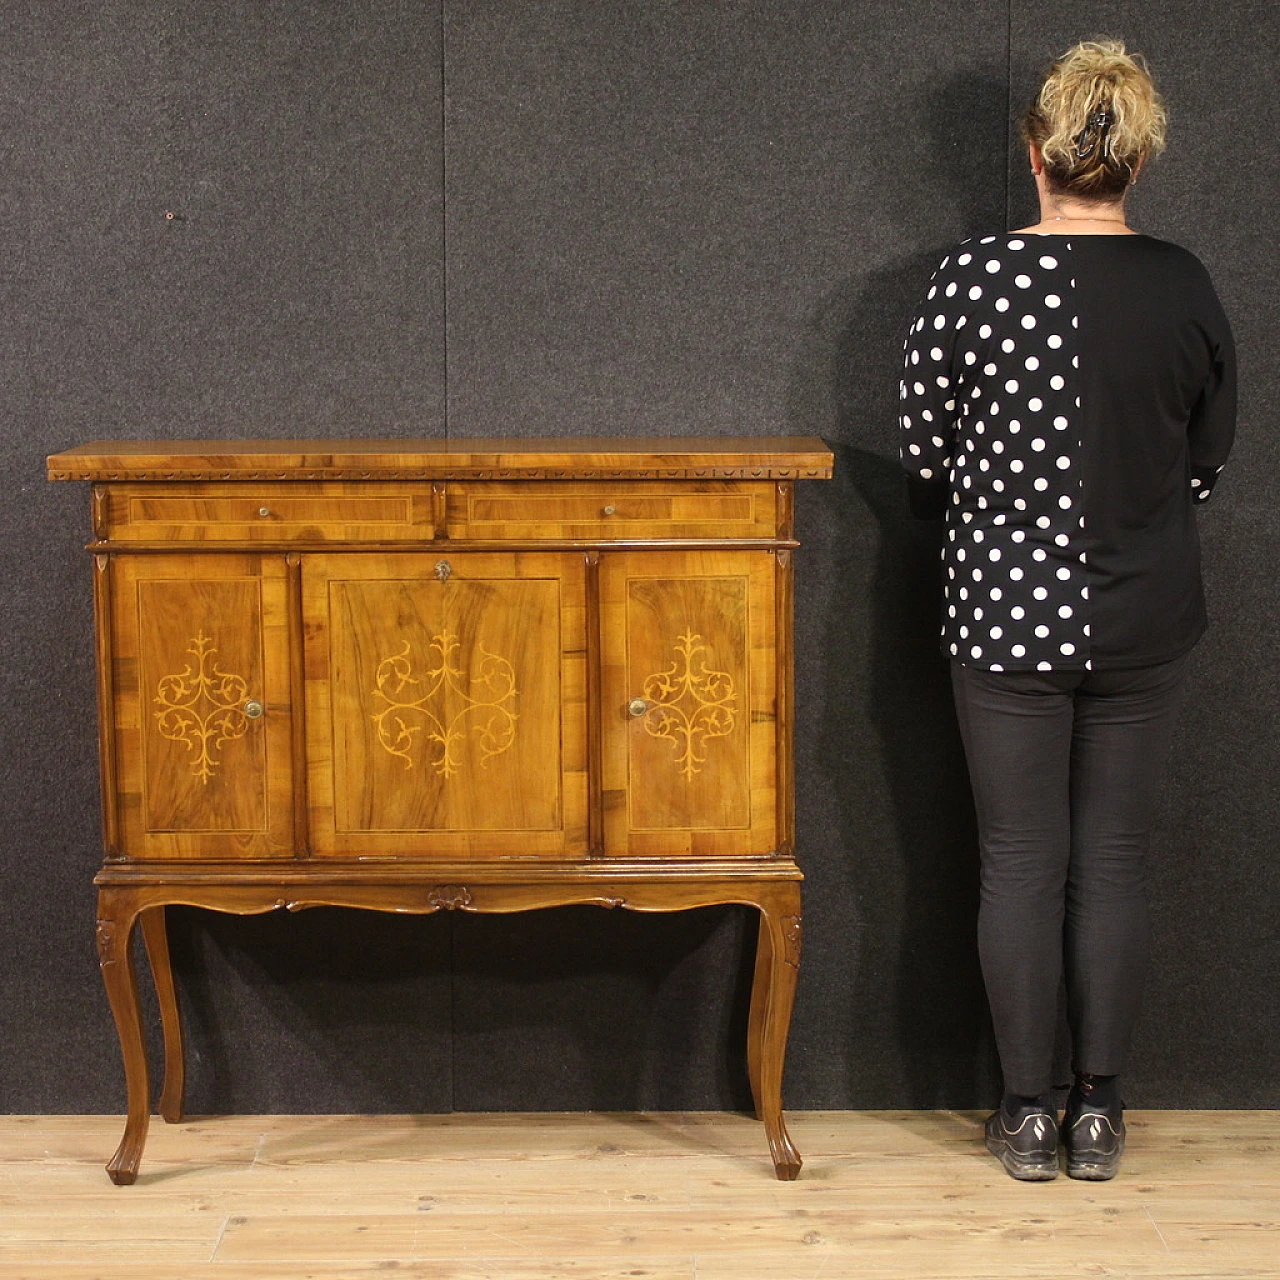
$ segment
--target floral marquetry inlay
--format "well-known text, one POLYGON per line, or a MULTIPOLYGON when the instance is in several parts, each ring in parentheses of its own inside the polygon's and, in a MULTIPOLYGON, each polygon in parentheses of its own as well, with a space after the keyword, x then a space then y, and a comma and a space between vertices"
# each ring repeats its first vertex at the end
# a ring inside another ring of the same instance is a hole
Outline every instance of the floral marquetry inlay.
POLYGON ((192 771, 206 786, 218 767, 217 753, 224 744, 244 736, 250 723, 243 708, 249 692, 245 677, 222 670, 213 659, 218 650, 202 630, 191 642, 187 650, 196 661, 186 664, 182 672, 164 676, 159 682, 155 701, 161 709, 155 713, 160 733, 166 738, 181 743, 193 753, 192 771))
POLYGON ((730 673, 708 668, 705 656, 710 650, 700 635, 687 631, 679 635, 675 648, 678 656, 666 671, 648 676, 643 682, 643 696, 650 704, 643 720, 644 728, 651 736, 670 740, 677 751, 676 764, 686 778, 691 778, 706 760, 706 745, 709 740, 729 734, 734 729, 736 690, 730 673))
POLYGON ((459 639, 446 632, 432 637, 429 643, 433 663, 420 677, 414 676, 410 644, 406 641, 399 653, 383 660, 377 668, 374 696, 382 705, 373 715, 380 745, 390 754, 404 760, 406 769, 415 767, 415 746, 420 737, 429 744, 429 765, 441 776, 450 777, 459 769, 458 747, 470 732, 480 747, 480 765, 507 750, 514 740, 517 715, 514 706, 517 695, 514 669, 508 659, 479 648, 475 666, 467 673, 458 666, 459 639), (461 706, 450 714, 446 709, 448 702, 461 706))

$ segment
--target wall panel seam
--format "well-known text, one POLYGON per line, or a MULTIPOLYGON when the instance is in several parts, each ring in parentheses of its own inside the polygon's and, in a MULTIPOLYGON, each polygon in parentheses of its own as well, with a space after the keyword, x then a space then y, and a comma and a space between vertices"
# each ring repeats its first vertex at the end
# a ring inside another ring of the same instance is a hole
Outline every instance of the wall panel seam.
POLYGON ((1006 64, 1005 69, 1006 81, 1005 137, 1006 141, 1004 160, 1004 228, 1011 229, 1011 160, 1013 137, 1011 121, 1012 86, 1012 18, 1013 0, 1006 0, 1006 47, 1005 52, 1006 64))
MULTIPOLYGON (((447 0, 439 0, 440 175, 440 242, 442 377, 442 426, 444 439, 450 439, 451 372, 449 353, 449 273, 450 265, 448 247, 449 195, 448 180, 448 115, 447 0)), ((456 1113, 458 1109, 456 1090, 457 1068, 457 912, 448 912, 449 943, 448 948, 448 1057, 449 1071, 448 1092, 450 1113, 456 1113)))
POLYGON ((448 235, 449 205, 448 173, 447 60, 447 0, 439 0, 439 44, 440 126, 440 244, 442 375, 442 417, 443 435, 446 440, 450 438, 451 374, 449 352, 449 268, 448 235))

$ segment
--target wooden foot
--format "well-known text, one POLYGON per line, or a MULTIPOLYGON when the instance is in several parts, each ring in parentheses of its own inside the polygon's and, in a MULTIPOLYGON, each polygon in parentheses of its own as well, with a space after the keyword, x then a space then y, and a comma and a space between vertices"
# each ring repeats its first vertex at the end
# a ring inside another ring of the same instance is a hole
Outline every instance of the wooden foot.
POLYGON ((182 1026, 171 964, 167 934, 166 911, 164 905, 143 910, 140 919, 141 929, 157 995, 163 1033, 164 1055, 164 1074, 159 1108, 166 1123, 179 1123, 184 1115, 185 1067, 182 1026))
POLYGON ((149 1122, 149 1079, 135 968, 131 959, 130 940, 139 912, 129 892, 104 888, 99 891, 97 933, 101 972, 120 1041, 127 1087, 128 1112, 125 1130, 119 1146, 107 1166, 108 1174, 116 1185, 129 1185, 135 1181, 149 1122))
MULTIPOLYGON (((781 1091, 785 1053, 798 976, 801 940, 800 886, 791 883, 770 894, 760 905, 762 946, 758 952, 749 1033, 755 1044, 757 1109, 764 1124, 776 1175, 781 1180, 795 1180, 803 1162, 788 1134, 783 1120, 781 1091), (767 933, 767 949, 763 943, 767 933)), ((754 1053, 749 1046, 749 1065, 754 1053)))
POLYGON ((790 1138, 780 1114, 775 1127, 767 1132, 776 1178, 783 1181, 794 1181, 798 1177, 803 1161, 790 1138))
POLYGON ((140 1159, 140 1151, 132 1157, 132 1166, 128 1165, 129 1156, 121 1156, 125 1145, 122 1141, 121 1146, 106 1167, 110 1179, 116 1185, 132 1185, 136 1181, 138 1164, 140 1159))

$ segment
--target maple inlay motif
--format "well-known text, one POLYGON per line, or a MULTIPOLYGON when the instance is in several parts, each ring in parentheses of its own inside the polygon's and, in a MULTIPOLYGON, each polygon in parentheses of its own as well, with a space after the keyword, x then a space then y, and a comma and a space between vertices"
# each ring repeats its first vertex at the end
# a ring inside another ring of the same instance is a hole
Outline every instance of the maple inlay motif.
POLYGON ((159 682, 155 701, 161 708, 155 713, 160 733, 167 739, 179 742, 195 754, 191 772, 206 786, 218 767, 217 753, 225 743, 243 737, 250 723, 243 708, 248 695, 248 684, 244 677, 222 670, 213 659, 218 650, 202 630, 191 642, 187 650, 195 659, 195 664, 188 663, 182 672, 164 676, 159 682))
POLYGON ((372 715, 380 745, 390 754, 404 760, 406 769, 415 767, 415 746, 419 740, 429 743, 429 765, 441 776, 450 777, 459 770, 458 748, 469 732, 480 748, 480 766, 508 749, 514 740, 517 715, 513 708, 517 693, 514 669, 507 659, 478 647, 473 669, 465 673, 458 664, 460 643, 457 637, 445 632, 432 637, 428 646, 433 664, 418 677, 414 675, 410 644, 406 640, 400 652, 379 662, 372 696, 384 705, 372 715), (448 715, 447 704, 459 706, 457 710, 448 715))
POLYGON ((643 684, 643 697, 651 704, 643 719, 644 730, 653 737, 669 739, 677 751, 676 764, 687 779, 699 772, 706 759, 706 745, 709 740, 729 734, 735 726, 736 696, 733 678, 729 673, 708 668, 705 656, 710 650, 699 635, 687 630, 679 636, 675 647, 678 657, 666 671, 647 676, 643 684))

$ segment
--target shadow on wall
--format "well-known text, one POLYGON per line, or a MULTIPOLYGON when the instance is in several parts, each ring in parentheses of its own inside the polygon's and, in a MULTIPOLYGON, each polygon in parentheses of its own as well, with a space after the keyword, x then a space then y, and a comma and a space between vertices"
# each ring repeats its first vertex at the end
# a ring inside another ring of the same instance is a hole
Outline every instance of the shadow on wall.
MULTIPOLYGON (((856 874, 868 922, 867 941, 897 952, 891 971, 892 1011, 910 1107, 972 1106, 993 1067, 985 1001, 975 950, 978 868, 972 801, 951 699, 948 669, 937 645, 939 525, 915 521, 907 514, 903 481, 898 465, 866 450, 841 447, 850 506, 860 501, 876 522, 877 541, 871 589, 867 665, 861 714, 876 736, 892 819, 892 842, 882 845, 882 859, 869 859, 856 874)), ((833 738, 843 732, 845 708, 830 702, 822 736, 833 738)), ((858 816, 846 808, 843 822, 852 828, 858 816)))
POLYGON ((580 906, 502 916, 458 914, 407 916, 327 908, 240 918, 176 907, 168 915, 188 1044, 188 1104, 192 1113, 279 1112, 405 1112, 750 1108, 750 1098, 740 1048, 745 1040, 751 970, 743 964, 723 990, 717 981, 742 952, 755 913, 732 907, 653 915, 580 906), (353 1017, 349 991, 361 993, 357 1016, 353 1017))
MULTIPOLYGON (((846 1051, 859 1060, 867 1078, 850 1082, 854 1105, 884 1105, 874 1099, 893 1096, 909 1107, 974 1106, 997 1089, 998 1073, 976 951, 978 864, 972 798, 951 700, 948 669, 938 647, 942 524, 912 518, 897 457, 896 421, 902 340, 932 270, 948 246, 941 244, 840 284, 823 300, 808 328, 793 379, 790 430, 826 437, 836 455, 836 478, 813 495, 828 554, 811 607, 825 629, 810 645, 823 661, 818 761, 836 827, 834 841, 846 865, 829 873, 849 882, 858 929, 846 1051), (893 1042, 882 1049, 868 1042, 877 1030, 893 1042)), ((1003 230, 1006 198, 1006 88, 1002 72, 970 72, 929 88, 923 105, 933 169, 923 190, 887 176, 883 185, 897 225, 920 225, 921 208, 892 209, 904 188, 957 214, 966 235, 1003 230)))
MULTIPOLYGON (((449 1111, 453 1097, 449 1044, 451 988, 448 968, 452 937, 448 917, 395 915, 327 908, 238 916, 185 907, 168 908, 170 938, 187 1043, 188 1110, 195 1114, 449 1111), (360 991, 358 1016, 352 1017, 350 991, 360 991)), ((153 1064, 160 1060, 153 1038, 153 1064)))

